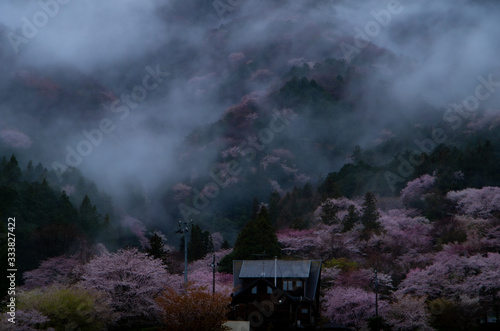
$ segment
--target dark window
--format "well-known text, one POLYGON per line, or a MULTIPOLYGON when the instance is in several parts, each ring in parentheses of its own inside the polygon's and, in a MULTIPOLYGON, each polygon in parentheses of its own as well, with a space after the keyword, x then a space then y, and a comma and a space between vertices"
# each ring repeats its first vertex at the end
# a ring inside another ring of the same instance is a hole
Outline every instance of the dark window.
POLYGON ((293 281, 288 281, 284 280, 283 283, 283 290, 286 291, 292 291, 293 289, 293 281))

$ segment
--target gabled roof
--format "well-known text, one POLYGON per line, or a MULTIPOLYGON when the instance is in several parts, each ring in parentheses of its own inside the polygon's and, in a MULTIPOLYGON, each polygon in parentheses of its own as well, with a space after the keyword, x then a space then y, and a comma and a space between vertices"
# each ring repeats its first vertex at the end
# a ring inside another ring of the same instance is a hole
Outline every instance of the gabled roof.
MULTIPOLYGON (((310 260, 288 261, 276 260, 277 268, 276 278, 300 278, 305 280, 306 288, 305 297, 311 301, 315 300, 320 278, 321 266, 321 260, 310 260)), ((253 279, 251 278, 272 280, 275 276, 274 272, 275 268, 275 260, 233 260, 233 283, 235 288, 239 288, 242 293, 245 289, 241 288, 244 279, 253 279)), ((269 284, 274 284, 270 280, 269 284)))
POLYGON ((294 261, 286 261, 280 260, 276 261, 272 260, 244 260, 239 275, 240 278, 257 278, 261 277, 266 278, 274 278, 275 276, 278 278, 308 278, 310 273, 311 262, 310 260, 294 261))

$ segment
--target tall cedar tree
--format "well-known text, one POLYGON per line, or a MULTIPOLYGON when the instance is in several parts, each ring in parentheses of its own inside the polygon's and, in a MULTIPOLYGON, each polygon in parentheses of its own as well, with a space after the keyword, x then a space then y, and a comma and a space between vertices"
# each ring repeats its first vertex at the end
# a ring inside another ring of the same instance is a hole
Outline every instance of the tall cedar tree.
POLYGON ((21 169, 19 167, 18 162, 14 154, 13 154, 8 162, 7 163, 5 157, 2 161, 2 170, 1 174, 0 183, 3 184, 10 185, 18 183, 21 179, 22 175, 21 169))
POLYGON ((361 221, 364 227, 362 237, 367 239, 373 232, 379 233, 381 226, 378 220, 380 218, 380 214, 377 209, 376 203, 377 201, 374 194, 370 192, 367 192, 364 199, 362 210, 361 221))
MULTIPOLYGON (((191 227, 188 245, 188 258, 190 262, 204 258, 208 253, 214 250, 213 242, 210 233, 207 231, 202 231, 199 225, 194 225, 194 223, 191 227)), ((182 237, 179 247, 181 252, 184 253, 184 237, 182 237)))
POLYGON ((153 234, 153 236, 149 239, 149 243, 150 247, 145 249, 146 254, 151 257, 161 260, 164 265, 168 266, 169 262, 168 261, 168 251, 165 247, 165 245, 161 236, 155 231, 153 234))
POLYGON ((348 214, 343 217, 342 222, 342 226, 343 224, 342 232, 346 232, 352 230, 356 224, 357 223, 359 222, 360 218, 360 217, 354 205, 350 205, 348 208, 348 214))
POLYGON ((257 199, 258 198, 254 198, 253 200, 252 211, 252 215, 251 220, 256 220, 257 216, 258 216, 259 210, 260 205, 257 199))
POLYGON ((337 216, 338 208, 338 207, 334 205, 332 201, 330 199, 326 199, 322 206, 322 210, 321 219, 323 223, 327 225, 331 225, 337 223, 338 223, 339 220, 337 216))
POLYGON ((80 225, 85 234, 90 238, 92 238, 99 232, 100 222, 100 216, 97 211, 96 206, 91 204, 89 197, 86 194, 80 206, 79 215, 80 221, 80 225))
POLYGON ((281 255, 281 248, 274 230, 270 222, 268 211, 265 207, 262 207, 256 219, 257 220, 251 220, 242 230, 238 236, 235 243, 233 252, 224 257, 221 261, 219 271, 232 272, 232 260, 253 260, 262 258, 262 256, 266 256, 267 258, 280 257, 281 255))

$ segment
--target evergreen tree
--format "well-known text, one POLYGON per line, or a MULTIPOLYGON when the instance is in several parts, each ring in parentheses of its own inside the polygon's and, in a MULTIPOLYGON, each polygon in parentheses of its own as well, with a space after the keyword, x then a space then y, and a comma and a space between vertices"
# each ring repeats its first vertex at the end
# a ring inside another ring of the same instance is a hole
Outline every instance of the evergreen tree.
POLYGON ((200 259, 204 257, 206 253, 206 248, 204 247, 203 234, 201 228, 197 225, 192 224, 190 234, 190 240, 188 243, 188 257, 189 261, 192 261, 200 259))
POLYGON ((381 226, 378 220, 380 218, 380 214, 377 209, 376 203, 377 201, 374 194, 370 192, 367 192, 364 199, 362 210, 361 221, 364 227, 362 237, 369 238, 370 234, 374 232, 379 233, 381 226))
POLYGON ((19 183, 21 179, 22 175, 22 173, 17 160, 14 154, 13 153, 10 159, 5 165, 1 174, 1 179, 0 183, 2 183, 8 185, 19 183))
POLYGON ((321 219, 323 223, 327 225, 331 225, 337 223, 338 223, 339 220, 337 216, 338 208, 338 207, 334 205, 332 201, 329 199, 327 199, 322 206, 322 210, 321 219))
POLYGON ((249 222, 242 230, 238 236, 235 243, 233 252, 224 257, 219 264, 219 270, 225 272, 232 272, 232 261, 243 259, 245 260, 262 258, 262 254, 270 258, 281 256, 281 248, 276 235, 274 229, 271 225, 268 212, 266 208, 262 207, 256 219, 249 222))
POLYGON ((147 255, 157 259, 160 259, 164 265, 168 265, 169 264, 168 259, 168 251, 165 247, 165 245, 163 242, 163 238, 159 235, 157 231, 154 231, 152 236, 149 240, 149 245, 150 247, 145 249, 145 251, 147 255))
POLYGON ((342 196, 340 188, 337 182, 337 174, 335 173, 330 173, 326 178, 322 184, 318 187, 318 192, 321 194, 322 198, 337 198, 341 196, 342 196))
POLYGON ((34 180, 34 167, 32 161, 30 160, 23 175, 25 181, 26 181, 30 182, 34 180))
POLYGON ((342 232, 346 232, 352 230, 356 223, 360 222, 360 217, 354 205, 350 205, 348 208, 348 214, 343 217, 342 222, 343 227, 342 232))
POLYGON ((97 211, 96 206, 91 204, 89 197, 86 194, 80 206, 79 213, 79 223, 81 227, 85 234, 91 238, 95 236, 99 230, 100 220, 100 216, 97 211))
POLYGON ((279 193, 275 191, 270 195, 269 210, 269 214, 270 220, 272 225, 275 226, 280 212, 280 203, 281 197, 279 193))
POLYGON ((252 211, 252 215, 251 220, 256 220, 256 219, 258 215, 260 206, 259 202, 256 197, 253 200, 252 211))
POLYGON ((226 240, 224 240, 221 246, 221 249, 229 249, 230 247, 229 242, 226 240))
POLYGON ((77 219, 78 214, 76 209, 74 208, 69 199, 69 198, 64 190, 60 196, 57 205, 57 217, 56 221, 63 223, 70 223, 74 224, 77 219))
MULTIPOLYGON (((190 237, 188 244, 188 259, 190 262, 204 258, 208 253, 214 250, 214 245, 210 233, 207 231, 202 231, 199 225, 192 224, 189 235, 190 237)), ((183 236, 180 243, 179 247, 181 252, 184 253, 184 236, 183 236)))

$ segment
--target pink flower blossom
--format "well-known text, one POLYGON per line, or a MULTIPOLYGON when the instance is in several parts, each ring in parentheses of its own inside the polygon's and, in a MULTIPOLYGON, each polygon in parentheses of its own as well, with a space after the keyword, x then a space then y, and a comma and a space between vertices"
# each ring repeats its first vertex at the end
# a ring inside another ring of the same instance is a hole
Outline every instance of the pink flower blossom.
POLYGON ((9 146, 15 148, 27 148, 31 147, 32 143, 32 140, 25 134, 19 131, 11 129, 0 130, 0 138, 9 146))

